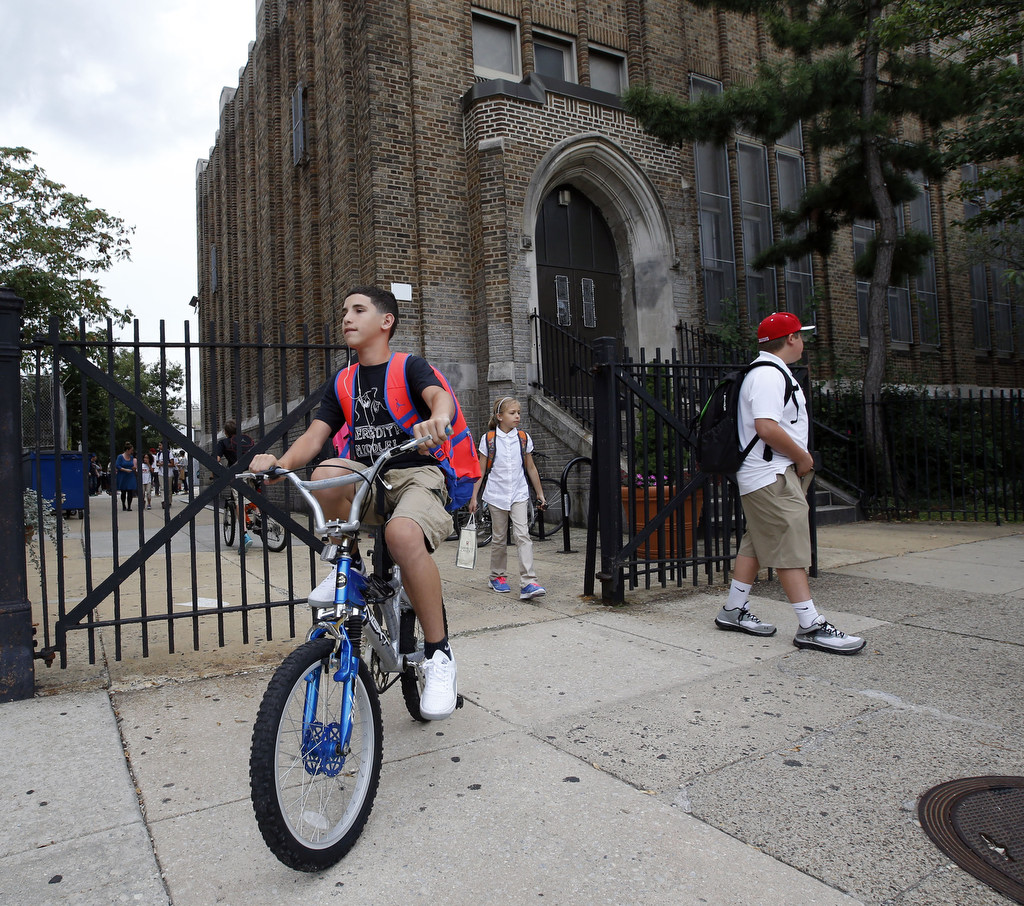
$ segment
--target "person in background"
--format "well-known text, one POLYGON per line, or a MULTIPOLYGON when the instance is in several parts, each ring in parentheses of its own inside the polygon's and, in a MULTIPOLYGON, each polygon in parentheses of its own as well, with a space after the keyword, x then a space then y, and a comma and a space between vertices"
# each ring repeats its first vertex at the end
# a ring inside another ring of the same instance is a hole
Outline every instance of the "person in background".
POLYGON ((807 493, 814 475, 814 461, 808 449, 809 423, 804 392, 789 368, 801 359, 804 351, 804 333, 815 328, 803 327, 796 315, 779 311, 762 320, 758 330, 759 358, 779 367, 755 367, 744 377, 739 398, 739 443, 742 450, 756 437, 758 441, 744 460, 736 476, 746 527, 736 558, 728 600, 714 621, 718 628, 760 636, 773 636, 777 627, 759 620, 746 606, 760 567, 773 567, 800 623, 793 642, 796 647, 841 654, 856 654, 866 645, 862 638, 845 634, 819 614, 811 597, 806 567, 812 563, 807 493))
POLYGON ((147 510, 151 509, 151 503, 153 488, 153 480, 154 468, 153 457, 151 453, 147 452, 143 454, 140 467, 142 482, 142 490, 140 496, 140 506, 144 503, 147 510))
POLYGON ((124 448, 124 452, 117 457, 115 465, 116 475, 116 485, 120 495, 122 510, 131 511, 137 488, 137 461, 134 456, 134 448, 132 443, 128 442, 124 448))
POLYGON ((476 483, 468 508, 471 513, 476 512, 478 492, 483 488, 483 499, 490 508, 494 542, 491 548, 489 585, 494 592, 509 593, 511 589, 506 579, 507 551, 505 541, 508 524, 511 520, 518 557, 520 599, 525 600, 544 595, 546 590, 538 584, 533 562, 533 547, 528 528, 529 481, 536 493, 536 505, 542 510, 547 504, 532 453, 534 448, 532 438, 519 427, 521 419, 521 403, 512 397, 505 397, 497 401, 486 431, 478 443, 482 478, 476 483))

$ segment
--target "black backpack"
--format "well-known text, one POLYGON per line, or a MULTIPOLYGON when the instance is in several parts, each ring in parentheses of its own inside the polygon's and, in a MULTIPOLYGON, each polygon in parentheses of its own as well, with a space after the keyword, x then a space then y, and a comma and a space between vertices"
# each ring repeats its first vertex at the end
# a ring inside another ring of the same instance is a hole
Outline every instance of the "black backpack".
MULTIPOLYGON (((247 455, 255 445, 255 441, 247 434, 242 433, 233 435, 227 439, 227 444, 228 450, 235 456, 235 461, 247 455)), ((229 465, 235 465, 232 461, 229 465)))
MULTIPOLYGON (((745 448, 740 448, 739 433, 739 394, 744 379, 753 368, 769 365, 779 370, 787 378, 783 406, 794 396, 794 389, 791 376, 779 365, 772 361, 757 360, 725 375, 717 385, 698 415, 693 420, 691 427, 696 436, 696 457, 699 468, 705 472, 734 476, 759 439, 756 435, 745 448)), ((765 460, 772 459, 772 448, 765 446, 765 460)))

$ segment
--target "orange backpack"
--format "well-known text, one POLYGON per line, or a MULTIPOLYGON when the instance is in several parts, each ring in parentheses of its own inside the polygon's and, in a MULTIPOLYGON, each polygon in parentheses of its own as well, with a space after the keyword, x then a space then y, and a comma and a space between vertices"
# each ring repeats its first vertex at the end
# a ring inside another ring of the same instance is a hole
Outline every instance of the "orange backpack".
MULTIPOLYGON (((470 500, 475 482, 481 477, 479 461, 472 436, 466 423, 456 396, 448 381, 438 369, 430 367, 445 391, 450 394, 455 404, 455 414, 451 421, 452 433, 441 445, 429 450, 444 473, 449 498, 446 509, 452 513, 470 500)), ((414 425, 422 419, 412 401, 406 370, 409 353, 393 353, 388 363, 385 380, 385 403, 394 422, 412 437, 414 425)), ((350 438, 346 428, 353 423, 353 401, 358 362, 339 372, 336 379, 335 390, 347 424, 335 439, 341 456, 348 457, 350 450, 350 438)))

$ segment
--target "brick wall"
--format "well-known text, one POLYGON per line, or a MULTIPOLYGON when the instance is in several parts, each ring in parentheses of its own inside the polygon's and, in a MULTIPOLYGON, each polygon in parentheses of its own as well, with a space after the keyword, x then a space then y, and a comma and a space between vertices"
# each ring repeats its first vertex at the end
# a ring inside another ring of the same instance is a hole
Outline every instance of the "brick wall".
MULTIPOLYGON (((523 245, 530 232, 528 203, 552 151, 587 135, 598 135, 639 182, 652 188, 673 260, 664 266, 663 320, 703 321, 692 149, 668 149, 646 136, 616 105, 552 89, 533 99, 493 93, 463 106, 463 98, 474 85, 470 5, 452 0, 262 0, 256 38, 234 92, 225 94, 211 158, 196 171, 200 322, 224 333, 237 320, 241 339, 256 344, 255 324, 292 335, 302 323, 322 335, 337 336, 338 310, 346 288, 356 283, 411 283, 414 301, 405 305, 395 347, 425 355, 450 375, 472 425, 485 421, 491 398, 509 392, 526 395, 533 354, 529 315, 536 299, 532 252, 523 245), (297 165, 292 160, 291 96, 298 81, 304 82, 307 157, 297 165), (217 288, 212 288, 211 249, 217 256, 217 288)), ((773 51, 757 22, 711 9, 642 0, 480 0, 479 6, 520 22, 524 71, 532 69, 532 27, 575 38, 579 80, 588 83, 587 41, 626 52, 629 77, 686 96, 691 71, 729 83, 742 80, 773 51)), ((939 349, 914 347, 892 353, 892 375, 947 383, 1024 384, 1020 354, 1008 362, 973 350, 966 272, 945 224, 962 211, 944 200, 950 187, 932 187, 942 338, 939 349)), ((819 342, 823 370, 862 368, 850 235, 842 233, 831 259, 814 261, 815 284, 821 289, 819 342)), ((596 199, 619 242, 626 296, 635 274, 634 224, 612 204, 596 199)), ((253 396, 235 399, 231 387, 224 386, 219 407, 252 410, 253 396)), ((640 325, 623 329, 644 337, 643 314, 627 312, 640 325)), ((256 350, 244 352, 241 367, 254 368, 256 350)), ((742 278, 742 248, 736 228, 737 266, 742 278)), ((592 198, 605 174, 591 175, 592 198)), ((808 173, 828 163, 807 159, 808 173)), ((587 173, 566 178, 586 186, 587 173)), ((736 187, 734 147, 730 162, 736 187)))

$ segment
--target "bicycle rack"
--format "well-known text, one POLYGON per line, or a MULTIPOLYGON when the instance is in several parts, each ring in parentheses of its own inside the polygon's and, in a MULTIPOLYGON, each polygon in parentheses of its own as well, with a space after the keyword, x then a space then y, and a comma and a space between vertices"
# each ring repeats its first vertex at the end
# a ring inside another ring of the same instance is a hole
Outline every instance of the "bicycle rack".
POLYGON ((564 468, 560 480, 560 489, 563 512, 562 517, 563 548, 561 553, 575 553, 571 547, 569 514, 570 516, 570 499, 568 493, 568 476, 571 468, 585 464, 590 466, 592 462, 591 457, 578 456, 569 461, 564 468))

